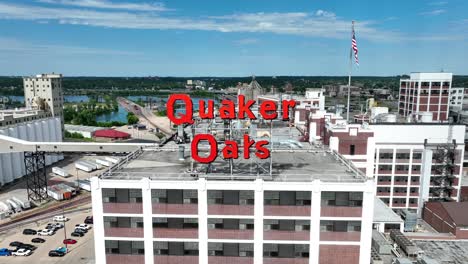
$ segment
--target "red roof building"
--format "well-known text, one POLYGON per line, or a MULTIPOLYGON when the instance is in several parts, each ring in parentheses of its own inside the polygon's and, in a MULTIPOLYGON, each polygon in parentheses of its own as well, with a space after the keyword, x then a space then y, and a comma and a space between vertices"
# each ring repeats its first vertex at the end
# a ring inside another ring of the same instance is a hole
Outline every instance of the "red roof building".
POLYGON ((119 139, 127 139, 131 137, 131 135, 127 133, 111 129, 106 129, 102 130, 99 130, 95 132, 94 136, 98 138, 102 138, 119 139))

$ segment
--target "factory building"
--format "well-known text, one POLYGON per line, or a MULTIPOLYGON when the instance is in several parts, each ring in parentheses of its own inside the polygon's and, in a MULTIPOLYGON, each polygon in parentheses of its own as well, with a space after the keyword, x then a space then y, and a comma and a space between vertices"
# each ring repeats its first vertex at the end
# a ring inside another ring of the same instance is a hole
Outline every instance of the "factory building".
MULTIPOLYGON (((91 179, 96 263, 160 263, 164 264, 181 263, 246 263, 265 264, 284 263, 314 264, 318 263, 339 264, 345 259, 350 264, 368 264, 370 259, 375 190, 375 183, 344 158, 335 152, 303 142, 299 142, 300 134, 296 129, 290 129, 288 123, 262 126, 260 120, 253 129, 249 129, 249 136, 255 140, 264 136, 262 129, 270 131, 273 151, 268 159, 256 158, 252 147, 250 159, 240 158, 232 161, 219 157, 209 164, 199 163, 192 160, 188 145, 139 150, 134 159, 123 159, 118 170, 91 179)), ((236 137, 239 131, 226 128, 224 123, 211 123, 197 125, 201 131, 232 131, 223 135, 236 137)), ((200 145, 199 151, 203 151, 204 145, 200 145)), ((223 133, 216 133, 217 138, 223 133)))
MULTIPOLYGON (((63 95, 60 74, 42 74, 36 76, 23 78, 25 94, 25 108, 11 110, 0 110, 0 135, 3 135, 34 142, 61 142, 63 137, 63 95)), ((4 185, 24 176, 26 172, 23 153, 14 153, 12 154, 0 154, 0 185, 4 185)), ((47 166, 59 160, 63 159, 63 155, 47 155, 45 161, 47 166)))

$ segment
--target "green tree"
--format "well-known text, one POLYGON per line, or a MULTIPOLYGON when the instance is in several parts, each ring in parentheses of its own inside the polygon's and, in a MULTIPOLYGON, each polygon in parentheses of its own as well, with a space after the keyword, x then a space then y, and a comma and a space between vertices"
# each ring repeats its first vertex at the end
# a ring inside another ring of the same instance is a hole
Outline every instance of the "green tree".
POLYGON ((139 122, 139 118, 134 114, 130 112, 127 115, 127 122, 129 125, 136 124, 139 122))

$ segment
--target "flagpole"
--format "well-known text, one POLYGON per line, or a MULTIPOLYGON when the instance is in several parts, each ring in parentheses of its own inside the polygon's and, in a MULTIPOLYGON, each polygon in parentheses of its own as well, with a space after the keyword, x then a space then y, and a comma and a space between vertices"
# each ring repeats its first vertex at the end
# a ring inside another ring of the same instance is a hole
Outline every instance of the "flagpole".
MULTIPOLYGON (((350 101, 350 88, 351 84, 352 66, 352 47, 350 47, 349 67, 349 72, 348 85, 348 89, 347 106, 347 115, 346 119, 349 124, 350 101)), ((354 28, 354 21, 352 21, 352 28, 351 35, 353 34, 354 28)))

